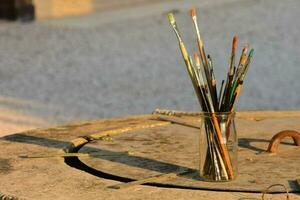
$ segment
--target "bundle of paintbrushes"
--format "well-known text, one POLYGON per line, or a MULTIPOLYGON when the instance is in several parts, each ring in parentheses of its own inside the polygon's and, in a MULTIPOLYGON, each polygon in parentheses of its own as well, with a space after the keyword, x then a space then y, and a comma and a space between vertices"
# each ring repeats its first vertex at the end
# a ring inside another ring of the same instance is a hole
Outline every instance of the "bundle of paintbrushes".
POLYGON ((169 12, 168 18, 177 37, 179 42, 179 46, 189 75, 197 97, 204 113, 210 117, 205 118, 205 126, 207 141, 207 154, 204 167, 203 166, 204 176, 212 178, 215 180, 230 180, 235 177, 234 168, 232 165, 232 160, 229 154, 228 147, 226 144, 231 130, 230 131, 231 121, 229 120, 222 120, 217 116, 221 113, 234 113, 234 108, 241 90, 246 74, 250 65, 254 50, 252 48, 247 56, 248 46, 245 46, 242 51, 241 56, 237 66, 235 63, 237 44, 237 36, 234 36, 232 44, 229 66, 229 69, 226 80, 223 80, 218 94, 217 91, 217 84, 214 73, 214 68, 211 56, 206 56, 203 42, 201 38, 195 9, 191 9, 190 13, 192 18, 195 30, 200 56, 195 51, 193 58, 188 54, 178 28, 173 14, 169 12))

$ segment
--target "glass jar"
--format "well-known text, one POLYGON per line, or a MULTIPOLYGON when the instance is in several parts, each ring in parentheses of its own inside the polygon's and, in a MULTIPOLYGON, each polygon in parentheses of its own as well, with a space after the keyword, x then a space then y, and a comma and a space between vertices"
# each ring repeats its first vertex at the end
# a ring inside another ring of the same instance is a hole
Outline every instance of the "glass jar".
POLYGON ((237 136, 234 119, 236 113, 232 112, 208 113, 202 113, 201 124, 199 142, 200 172, 200 176, 203 180, 208 181, 227 181, 234 180, 237 176, 237 147, 238 145, 237 136))

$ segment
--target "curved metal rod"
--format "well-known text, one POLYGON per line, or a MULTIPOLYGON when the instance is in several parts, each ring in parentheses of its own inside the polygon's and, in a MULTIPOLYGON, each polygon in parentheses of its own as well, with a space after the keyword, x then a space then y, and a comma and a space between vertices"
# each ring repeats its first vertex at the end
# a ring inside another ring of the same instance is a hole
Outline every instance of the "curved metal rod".
POLYGON ((285 130, 283 131, 282 131, 273 136, 270 142, 268 147, 267 152, 272 153, 277 153, 278 151, 278 147, 281 142, 281 140, 287 137, 291 137, 294 141, 294 144, 298 146, 300 146, 300 133, 296 131, 290 130, 285 130))

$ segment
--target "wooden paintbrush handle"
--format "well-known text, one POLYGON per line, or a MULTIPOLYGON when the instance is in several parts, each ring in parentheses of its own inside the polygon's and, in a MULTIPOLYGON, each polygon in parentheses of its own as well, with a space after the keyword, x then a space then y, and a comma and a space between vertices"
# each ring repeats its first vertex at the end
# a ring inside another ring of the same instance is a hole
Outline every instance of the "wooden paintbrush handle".
POLYGON ((225 164, 227 171, 229 179, 233 179, 234 177, 233 169, 232 166, 231 161, 229 155, 229 154, 226 147, 222 141, 223 140, 221 132, 217 118, 215 113, 212 113, 212 117, 213 121, 216 131, 220 146, 221 153, 224 159, 225 164))

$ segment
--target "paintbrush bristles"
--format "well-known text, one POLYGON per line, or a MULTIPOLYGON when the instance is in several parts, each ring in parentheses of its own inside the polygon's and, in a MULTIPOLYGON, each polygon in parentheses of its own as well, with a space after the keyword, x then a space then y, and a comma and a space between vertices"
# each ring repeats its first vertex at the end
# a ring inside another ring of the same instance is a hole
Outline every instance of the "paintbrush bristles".
POLYGON ((234 35, 233 40, 233 45, 232 45, 234 50, 238 49, 237 48, 238 39, 236 35, 234 35))
POLYGON ((230 85, 231 84, 232 78, 233 74, 234 76, 235 59, 235 52, 237 48, 238 40, 237 36, 235 35, 234 35, 232 43, 232 47, 230 61, 229 68, 229 72, 228 77, 229 75, 228 80, 230 85))
POLYGON ((242 54, 240 58, 239 65, 244 65, 246 61, 246 56, 248 55, 246 55, 248 50, 248 46, 245 46, 242 51, 242 54))
POLYGON ((174 25, 176 22, 175 18, 173 14, 174 13, 168 13, 168 18, 171 25, 174 25))
POLYGON ((254 54, 254 49, 252 48, 249 53, 245 66, 240 78, 240 82, 243 82, 247 73, 249 66, 251 62, 251 60, 254 54))
POLYGON ((249 53, 249 57, 252 58, 254 54, 254 49, 252 48, 249 53))
POLYGON ((193 20, 194 26, 196 30, 197 37, 199 45, 199 46, 200 49, 198 50, 203 51, 201 50, 203 47, 203 43, 201 39, 200 33, 197 20, 196 10, 197 9, 193 8, 190 10, 190 14, 193 20))
POLYGON ((198 56, 197 52, 194 52, 194 57, 195 63, 197 67, 199 66, 200 68, 200 60, 198 56))
POLYGON ((180 43, 181 41, 182 43, 182 39, 180 35, 179 31, 177 27, 176 21, 174 16, 173 13, 168 13, 168 19, 177 37, 180 43))
POLYGON ((193 17, 196 17, 196 9, 194 8, 193 7, 190 11, 190 15, 193 17))

